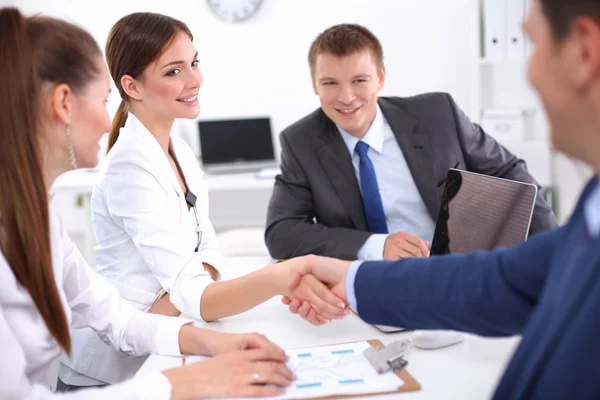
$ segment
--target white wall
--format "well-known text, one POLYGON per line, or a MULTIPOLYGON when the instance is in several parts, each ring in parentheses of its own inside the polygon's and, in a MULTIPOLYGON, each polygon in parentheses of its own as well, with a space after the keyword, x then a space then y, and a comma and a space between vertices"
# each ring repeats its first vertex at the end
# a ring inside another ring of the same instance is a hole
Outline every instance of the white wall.
MULTIPOLYGON (((318 98, 313 94, 306 57, 311 41, 324 29, 334 24, 348 22, 364 24, 378 36, 384 46, 387 80, 381 95, 405 96, 427 91, 448 91, 473 120, 478 120, 476 95, 478 90, 472 78, 477 73, 478 50, 474 29, 478 0, 265 0, 256 17, 241 24, 226 24, 211 13, 206 0, 177 0, 169 2, 162 0, 108 0, 93 2, 81 0, 0 0, 0 6, 15 5, 27 13, 40 12, 69 19, 87 28, 103 47, 110 28, 119 18, 131 12, 148 11, 164 13, 183 20, 193 31, 205 79, 201 92, 201 119, 254 116, 271 116, 275 136, 288 125, 318 107, 318 98)), ((589 170, 582 173, 561 156, 555 167, 562 221, 569 215, 589 170)), ((502 93, 518 102, 521 96, 513 91, 516 81, 505 78, 502 93)), ((197 145, 195 122, 180 123, 180 129, 197 145)), ((108 107, 112 115, 120 102, 115 90, 108 107)), ((518 156, 525 157, 524 153, 514 150, 518 156)), ((277 155, 280 143, 276 139, 277 155)))
MULTIPOLYGON (((324 29, 334 24, 348 22, 365 25, 375 33, 383 44, 388 79, 381 94, 403 96, 428 91, 448 91, 453 95, 460 106, 467 111, 471 110, 471 88, 470 75, 473 67, 470 34, 470 21, 475 4, 474 0, 265 0, 257 16, 246 22, 238 24, 226 24, 211 13, 206 0, 126 0, 83 1, 69 0, 0 0, 0 5, 10 4, 19 6, 24 12, 38 12, 67 18, 80 24, 90 31, 103 47, 111 26, 122 16, 135 11, 150 11, 164 13, 180 19, 187 23, 194 34, 204 78, 201 94, 201 118, 212 118, 254 116, 271 116, 275 136, 288 125, 318 107, 318 99, 312 91, 309 71, 306 59, 310 43, 324 29)), ((116 91, 109 105, 109 110, 114 114, 119 100, 116 91)))

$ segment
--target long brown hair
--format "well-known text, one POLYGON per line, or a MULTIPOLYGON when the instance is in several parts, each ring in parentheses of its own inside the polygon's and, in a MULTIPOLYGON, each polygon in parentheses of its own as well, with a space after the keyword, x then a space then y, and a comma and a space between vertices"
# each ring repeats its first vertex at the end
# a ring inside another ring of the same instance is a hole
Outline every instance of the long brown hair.
POLYGON ((99 73, 96 63, 101 54, 99 47, 88 33, 72 24, 49 17, 23 17, 16 8, 0 8, 0 91, 0 147, 3 151, 0 162, 0 248, 16 279, 29 293, 48 329, 60 346, 70 352, 69 326, 59 295, 52 262, 49 228, 48 196, 43 173, 40 145, 41 125, 40 118, 42 85, 47 83, 56 84, 67 83, 74 92, 82 90, 89 81, 99 73))
POLYGON ((142 12, 130 14, 120 19, 112 28, 108 36, 105 52, 110 73, 122 99, 112 123, 108 141, 108 153, 118 138, 120 129, 125 125, 128 111, 128 97, 121 84, 121 79, 124 75, 128 75, 135 79, 142 77, 144 70, 163 53, 178 33, 185 33, 193 40, 191 32, 185 23, 168 16, 155 13, 142 12))

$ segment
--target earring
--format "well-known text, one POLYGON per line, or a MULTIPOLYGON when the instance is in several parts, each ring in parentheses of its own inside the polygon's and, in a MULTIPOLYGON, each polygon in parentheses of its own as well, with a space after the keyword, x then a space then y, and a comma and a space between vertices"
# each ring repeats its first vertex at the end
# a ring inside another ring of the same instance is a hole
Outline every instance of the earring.
POLYGON ((77 169, 77 164, 76 160, 72 141, 70 133, 70 129, 69 125, 66 125, 66 127, 65 132, 67 137, 68 147, 69 157, 72 169, 77 169))

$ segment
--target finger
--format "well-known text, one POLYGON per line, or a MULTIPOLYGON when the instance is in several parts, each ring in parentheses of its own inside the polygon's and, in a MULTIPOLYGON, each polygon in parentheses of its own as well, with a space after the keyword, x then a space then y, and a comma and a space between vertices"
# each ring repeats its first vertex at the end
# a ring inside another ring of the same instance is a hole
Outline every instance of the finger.
POLYGON ((318 323, 319 326, 328 323, 332 320, 319 315, 312 307, 308 314, 308 318, 310 321, 314 321, 318 323))
POLYGON ((294 314, 298 314, 300 308, 302 304, 301 300, 294 298, 290 304, 289 307, 289 311, 294 314))
POLYGON ((280 352, 285 353, 283 349, 276 344, 272 342, 263 335, 255 333, 248 335, 248 349, 259 348, 266 348, 271 347, 280 352))
POLYGON ((255 364, 256 366, 256 371, 259 375, 259 380, 254 383, 263 384, 274 384, 283 387, 288 386, 294 378, 294 375, 290 369, 284 364, 272 362, 260 362, 255 364))
POLYGON ((417 253, 411 251, 411 253, 415 254, 416 257, 429 255, 428 254, 429 251, 426 244, 423 240, 416 236, 408 234, 406 234, 404 238, 406 242, 410 243, 410 244, 418 249, 417 253))
POLYGON ((338 318, 342 318, 344 314, 345 305, 344 301, 334 294, 331 291, 328 287, 312 275, 305 275, 302 280, 302 284, 295 293, 298 294, 302 293, 303 300, 309 301, 318 313, 327 313, 338 318))
POLYGON ((281 363, 285 363, 287 360, 287 355, 281 352, 274 347, 270 346, 265 348, 253 349, 247 350, 242 352, 241 357, 246 360, 258 362, 259 361, 272 361, 281 363))
POLYGON ((296 288, 300 284, 302 276, 299 273, 295 272, 294 272, 288 284, 288 289, 292 290, 296 288))
POLYGON ((289 305, 291 303, 291 299, 286 296, 283 296, 281 300, 284 305, 289 305))
MULTIPOLYGON (((338 315, 340 310, 343 312, 346 306, 345 301, 340 298, 333 293, 328 287, 312 275, 306 275, 304 278, 305 282, 309 283, 312 286, 310 286, 314 293, 326 303, 334 308, 336 312, 332 313, 332 315, 338 315)), ((322 310, 322 312, 330 312, 326 310, 322 310)))
POLYGON ((419 238, 419 242, 418 246, 420 250, 421 254, 422 257, 426 257, 429 256, 429 250, 426 242, 420 239, 419 238))
POLYGON ((404 257, 421 257, 421 252, 419 247, 415 245, 410 242, 405 241, 399 244, 400 251, 404 251, 404 257))
POLYGON ((299 314, 302 318, 307 319, 309 311, 310 311, 311 307, 310 303, 306 301, 304 301, 301 306, 298 310, 298 316, 299 314))

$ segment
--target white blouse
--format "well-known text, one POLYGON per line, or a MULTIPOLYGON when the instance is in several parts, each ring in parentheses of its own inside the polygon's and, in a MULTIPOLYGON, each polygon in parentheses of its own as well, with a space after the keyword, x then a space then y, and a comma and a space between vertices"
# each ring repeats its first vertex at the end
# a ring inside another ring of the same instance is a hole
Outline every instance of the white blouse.
MULTIPOLYGON (((200 299, 206 287, 214 282, 201 263, 207 263, 220 270, 224 260, 217 247, 215 231, 208 218, 208 190, 195 155, 182 139, 172 135, 173 147, 189 188, 197 197, 196 204, 197 212, 188 209, 185 197, 167 157, 154 137, 135 115, 129 113, 126 124, 120 131, 118 140, 101 164, 99 178, 93 191, 91 202, 92 221, 98 245, 95 249, 97 273, 117 288, 121 296, 139 310, 147 311, 156 300, 166 292, 170 293, 170 300, 182 313, 200 319, 200 299), (200 232, 201 242, 198 251, 194 251, 198 243, 197 227, 200 232)), ((73 331, 73 356, 71 360, 62 358, 58 376, 66 383, 85 386, 104 383, 116 383, 133 376, 145 359, 126 356, 107 347, 89 330, 73 331), (96 363, 87 363, 88 359, 95 359, 96 363)))
MULTIPOLYGON (((128 354, 135 355, 146 355, 152 352, 168 355, 180 355, 178 337, 181 326, 188 322, 180 318, 171 318, 137 311, 126 302, 121 300, 116 288, 94 274, 68 236, 61 224, 57 214, 51 209, 50 226, 52 261, 59 294, 71 328, 91 327, 104 342, 128 354)), ((3 254, 0 253, 0 396, 4 399, 42 399, 54 397, 45 383, 50 366, 63 352, 47 328, 29 294, 17 281, 3 254)), ((108 387, 61 394, 65 399, 119 399, 170 398, 171 386, 165 376, 159 373, 141 379, 137 379, 108 387)))

